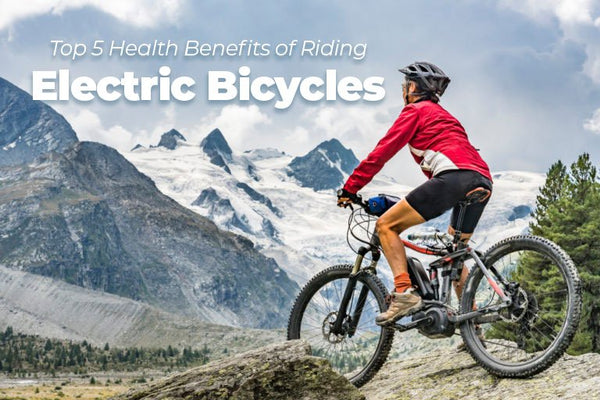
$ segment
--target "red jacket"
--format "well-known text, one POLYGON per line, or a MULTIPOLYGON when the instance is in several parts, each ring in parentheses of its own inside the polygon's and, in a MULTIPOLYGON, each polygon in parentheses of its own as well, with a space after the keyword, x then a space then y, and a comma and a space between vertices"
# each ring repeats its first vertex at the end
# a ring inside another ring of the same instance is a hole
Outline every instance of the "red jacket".
POLYGON ((463 127, 455 118, 438 104, 425 100, 405 106, 396 121, 367 157, 357 166, 343 188, 351 193, 355 193, 362 189, 381 170, 385 163, 407 144, 416 162, 420 164, 423 171, 429 179, 442 171, 464 169, 476 171, 491 180, 491 175, 488 167, 477 151, 471 144, 463 127))

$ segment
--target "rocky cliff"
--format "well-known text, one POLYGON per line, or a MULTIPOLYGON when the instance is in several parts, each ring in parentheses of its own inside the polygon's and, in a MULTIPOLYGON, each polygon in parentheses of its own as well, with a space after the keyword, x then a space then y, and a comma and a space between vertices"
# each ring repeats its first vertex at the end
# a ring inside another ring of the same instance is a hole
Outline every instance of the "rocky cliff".
POLYGON ((205 137, 200 144, 200 146, 203 150, 210 158, 211 163, 222 168, 231 175, 231 171, 228 164, 232 159, 232 151, 220 130, 216 128, 205 137))
POLYGON ((77 142, 77 136, 67 121, 44 103, 31 100, 31 96, 0 77, 0 166, 20 164, 24 162, 30 162, 40 155, 52 151, 61 152, 77 142))
MULTIPOLYGON (((185 142, 186 140, 184 136, 180 132, 175 129, 171 129, 170 131, 164 133, 161 137, 160 141, 156 147, 163 147, 172 150, 176 148, 179 142, 185 142)), ((150 146, 153 147, 155 146, 150 146)))

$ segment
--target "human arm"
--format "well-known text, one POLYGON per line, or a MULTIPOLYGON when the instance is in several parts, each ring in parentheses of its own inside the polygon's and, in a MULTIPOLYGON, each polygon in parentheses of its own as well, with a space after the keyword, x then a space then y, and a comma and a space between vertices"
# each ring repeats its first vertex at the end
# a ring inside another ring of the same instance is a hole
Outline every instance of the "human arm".
POLYGON ((355 194, 372 180, 372 179, 395 154, 408 143, 417 131, 419 123, 419 117, 417 108, 412 105, 408 105, 403 110, 392 126, 366 158, 357 166, 344 185, 344 189, 349 193, 355 194))

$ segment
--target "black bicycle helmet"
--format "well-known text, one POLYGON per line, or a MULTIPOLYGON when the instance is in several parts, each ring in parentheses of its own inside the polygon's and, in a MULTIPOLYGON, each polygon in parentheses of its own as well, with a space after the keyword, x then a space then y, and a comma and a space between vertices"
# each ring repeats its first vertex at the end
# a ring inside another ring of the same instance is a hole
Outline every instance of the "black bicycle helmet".
POLYGON ((416 62, 398 70, 404 74, 405 74, 407 80, 412 80, 419 83, 422 90, 433 95, 442 96, 447 87, 450 82, 450 79, 440 68, 433 64, 421 61, 423 62, 416 62))

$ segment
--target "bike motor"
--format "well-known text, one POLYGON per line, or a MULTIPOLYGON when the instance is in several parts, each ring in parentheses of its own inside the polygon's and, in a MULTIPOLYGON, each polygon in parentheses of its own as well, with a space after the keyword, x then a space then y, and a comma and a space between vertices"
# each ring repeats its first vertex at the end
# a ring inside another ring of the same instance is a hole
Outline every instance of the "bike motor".
POLYGON ((419 320, 423 319, 424 323, 418 327, 418 332, 431 339, 446 338, 452 336, 455 332, 455 324, 449 321, 447 309, 437 306, 433 306, 425 310, 417 312, 413 316, 413 321, 419 320))

